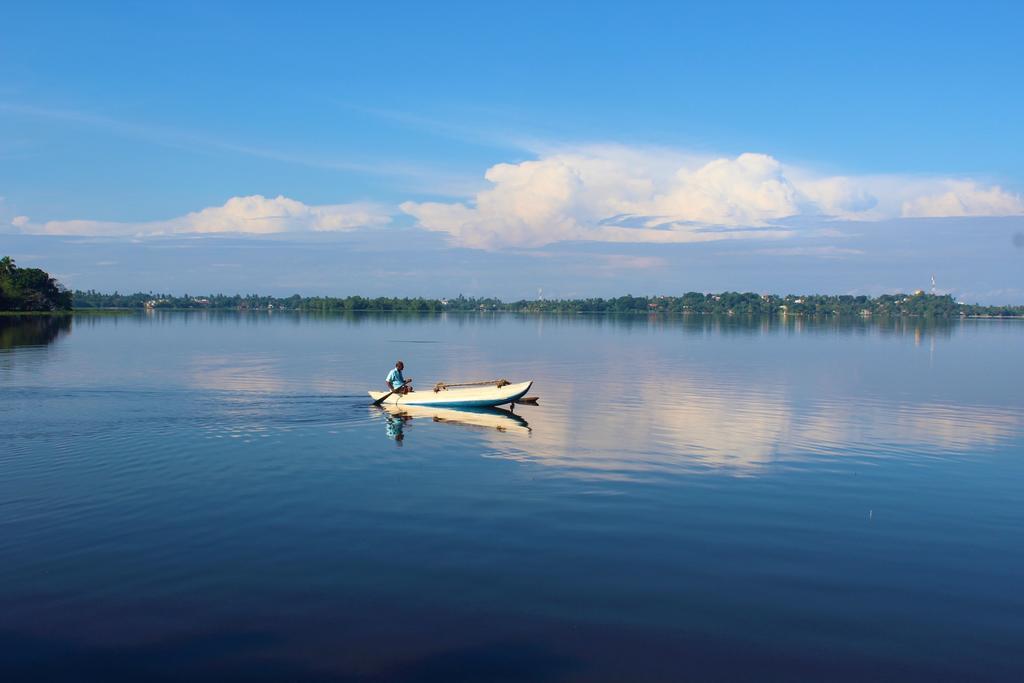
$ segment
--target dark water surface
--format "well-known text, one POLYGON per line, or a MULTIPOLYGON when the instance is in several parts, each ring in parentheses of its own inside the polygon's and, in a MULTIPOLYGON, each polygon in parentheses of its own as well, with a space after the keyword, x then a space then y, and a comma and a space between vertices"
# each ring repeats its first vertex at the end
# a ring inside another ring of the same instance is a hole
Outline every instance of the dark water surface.
POLYGON ((0 319, 0 680, 381 681, 1018 680, 1024 679, 1024 324, 1014 321, 835 323, 491 316, 317 318, 286 314, 160 314, 118 317, 0 319), (366 404, 399 356, 421 390, 439 380, 534 379, 540 406, 466 416, 392 415, 366 404))

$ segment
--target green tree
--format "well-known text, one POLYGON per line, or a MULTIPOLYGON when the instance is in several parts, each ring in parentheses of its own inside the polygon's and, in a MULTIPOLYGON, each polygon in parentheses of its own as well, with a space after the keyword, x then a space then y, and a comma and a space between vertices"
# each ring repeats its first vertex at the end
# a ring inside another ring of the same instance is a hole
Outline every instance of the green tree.
POLYGON ((46 272, 37 268, 19 268, 8 255, 0 259, 0 310, 25 311, 47 311, 70 310, 72 306, 72 294, 66 290, 46 272))

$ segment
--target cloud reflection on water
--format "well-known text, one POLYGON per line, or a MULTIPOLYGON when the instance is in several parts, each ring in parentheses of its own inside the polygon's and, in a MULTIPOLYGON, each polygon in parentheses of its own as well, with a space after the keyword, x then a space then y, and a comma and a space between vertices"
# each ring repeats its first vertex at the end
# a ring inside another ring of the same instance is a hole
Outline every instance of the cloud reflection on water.
MULTIPOLYGON (((88 381, 165 389, 180 386, 188 400, 200 402, 197 421, 222 438, 249 438, 308 425, 335 430, 340 422, 378 421, 364 410, 367 368, 386 363, 409 342, 377 342, 373 339, 431 338, 439 343, 416 348, 418 376, 433 378, 480 378, 496 373, 535 381, 541 405, 515 411, 528 422, 529 439, 508 438, 520 424, 477 430, 445 430, 442 442, 482 449, 483 454, 540 463, 579 478, 632 478, 656 473, 713 471, 745 476, 760 474, 775 465, 825 457, 957 456, 996 446, 1021 435, 1024 419, 1012 400, 1011 372, 1002 378, 986 373, 980 343, 993 343, 1016 328, 901 320, 883 324, 763 320, 753 324, 715 318, 453 316, 446 318, 256 316, 226 315, 199 318, 185 315, 86 320, 78 345, 88 381), (142 355, 103 352, 118 345, 149 350, 142 355), (939 344, 937 349, 913 346, 923 334, 939 344)), ((439 432, 426 430, 411 443, 427 446, 439 432)), ((414 425, 463 421, 433 416, 414 425)), ((69 371, 67 362, 59 368, 64 381, 69 371)))
POLYGON ((996 445, 1021 433, 1024 421, 1019 413, 1001 407, 936 403, 912 403, 878 400, 866 402, 827 400, 801 404, 782 387, 744 386, 731 382, 683 378, 665 386, 646 384, 639 395, 612 405, 575 400, 558 386, 545 388, 540 407, 524 410, 533 428, 532 439, 524 446, 492 433, 488 444, 504 456, 559 468, 571 476, 601 478, 630 478, 645 474, 684 470, 713 471, 746 476, 759 474, 776 463, 790 463, 823 457, 895 457, 903 454, 960 455, 996 445))
POLYGON ((334 393, 342 391, 345 387, 344 381, 306 368, 301 374, 295 373, 293 367, 281 367, 281 359, 268 354, 250 353, 231 354, 206 354, 193 358, 189 364, 187 382, 192 388, 241 394, 334 393))

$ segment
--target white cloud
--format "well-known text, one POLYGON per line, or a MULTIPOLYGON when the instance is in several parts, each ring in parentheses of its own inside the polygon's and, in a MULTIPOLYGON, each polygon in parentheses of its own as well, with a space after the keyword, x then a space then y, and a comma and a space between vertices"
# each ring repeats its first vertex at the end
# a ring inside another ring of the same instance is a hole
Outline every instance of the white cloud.
POLYGON ((821 178, 808 178, 802 182, 798 181, 803 195, 825 215, 843 218, 864 218, 879 205, 878 191, 874 188, 868 189, 871 184, 859 179, 838 176, 821 178))
POLYGON ((13 223, 25 233, 104 236, 134 236, 203 233, 227 233, 268 234, 310 231, 343 231, 364 227, 384 225, 391 221, 390 213, 382 207, 369 203, 356 203, 313 206, 281 196, 274 198, 254 195, 230 198, 223 206, 210 207, 168 220, 144 222, 114 222, 87 220, 51 221, 39 224, 33 223, 23 216, 16 218, 13 223))
POLYGON ((694 170, 683 168, 677 171, 672 185, 667 193, 653 198, 652 204, 654 212, 677 220, 713 225, 736 226, 758 226, 800 213, 800 193, 784 175, 781 164, 771 156, 748 153, 733 159, 715 159, 694 170))
POLYGON ((583 240, 613 242, 702 242, 735 239, 783 239, 800 233, 787 218, 800 217, 869 221, 918 216, 994 216, 1024 214, 1024 200, 996 186, 985 186, 970 180, 916 178, 909 176, 827 176, 784 164, 766 154, 746 153, 733 158, 699 157, 669 150, 606 145, 546 151, 540 158, 514 164, 502 163, 492 166, 484 176, 492 185, 465 202, 406 202, 400 207, 426 229, 448 234, 456 244, 475 248, 534 247, 561 241, 583 240))
POLYGON ((998 186, 983 187, 972 181, 955 181, 951 180, 943 183, 945 191, 905 200, 902 206, 902 216, 907 217, 991 216, 1024 214, 1024 200, 1020 196, 1007 192, 998 186))
MULTIPOLYGON (((543 150, 535 160, 495 164, 484 173, 489 187, 475 192, 470 199, 454 202, 405 202, 400 207, 424 229, 445 234, 457 245, 485 249, 540 246, 565 241, 590 241, 619 243, 690 243, 741 240, 775 241, 798 237, 814 239, 830 236, 823 220, 870 221, 923 217, 1007 216, 1024 214, 1024 198, 1000 187, 969 179, 933 178, 899 175, 828 175, 785 163, 765 154, 747 153, 731 158, 694 155, 671 149, 604 145, 543 150)), ((392 210, 372 203, 308 205, 288 197, 235 196, 222 205, 210 207, 171 219, 145 222, 70 220, 36 223, 21 215, 0 223, 0 227, 25 233, 95 236, 137 236, 206 233, 274 234, 313 231, 342 231, 391 223, 392 210)))
POLYGON ((665 154, 649 154, 618 147, 600 147, 584 153, 561 153, 539 160, 493 166, 485 176, 494 186, 477 194, 473 206, 462 203, 403 203, 401 209, 416 218, 425 229, 450 233, 457 243, 470 247, 537 246, 565 240, 594 240, 612 242, 697 242, 755 236, 770 238, 786 237, 788 230, 750 230, 768 225, 768 221, 797 213, 795 191, 781 175, 777 162, 763 155, 743 155, 735 160, 714 160, 690 170, 668 164, 665 154), (735 230, 706 231, 707 226, 729 227, 735 230))

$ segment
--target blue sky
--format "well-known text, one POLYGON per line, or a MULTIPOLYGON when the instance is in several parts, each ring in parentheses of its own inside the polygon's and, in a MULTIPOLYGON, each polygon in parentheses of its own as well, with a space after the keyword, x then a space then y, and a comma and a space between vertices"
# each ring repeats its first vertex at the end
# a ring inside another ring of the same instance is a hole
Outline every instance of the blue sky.
POLYGON ((583 294, 717 289, 875 291, 922 286, 936 269, 950 292, 989 301, 1023 301, 1024 186, 1020 28, 1024 14, 1017 3, 564 3, 366 3, 180 3, 32 3, 5 3, 0 20, 0 250, 54 269, 76 287, 200 289, 445 295, 462 291, 516 297, 547 291, 583 294), (201 271, 155 257, 177 244, 201 271), (257 256, 267 244, 281 257, 270 280, 257 256), (411 277, 429 261, 447 264, 444 279, 411 277), (221 258, 225 243, 237 245, 231 260, 221 258), (302 256, 313 242, 315 263, 302 256), (893 254, 909 238, 914 247, 893 254))

